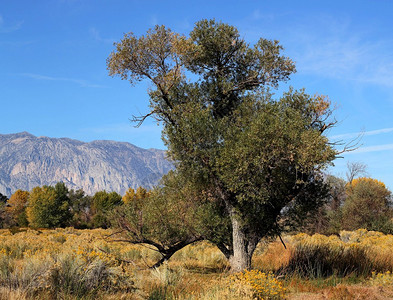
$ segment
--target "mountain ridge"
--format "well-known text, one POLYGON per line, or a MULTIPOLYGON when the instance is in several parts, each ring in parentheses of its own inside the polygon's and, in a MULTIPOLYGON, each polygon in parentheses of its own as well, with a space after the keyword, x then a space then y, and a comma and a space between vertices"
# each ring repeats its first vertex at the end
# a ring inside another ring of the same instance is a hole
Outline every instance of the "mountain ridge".
POLYGON ((174 167, 166 158, 164 150, 154 149, 144 149, 127 142, 120 142, 108 140, 98 140, 86 142, 68 138, 52 138, 44 136, 37 137, 25 131, 13 134, 0 134, 0 193, 9 196, 18 189, 29 190, 36 186, 49 185, 62 181, 70 188, 76 189, 81 188, 88 194, 93 194, 100 190, 115 191, 122 194, 130 187, 134 188, 141 186, 149 188, 157 184, 161 177, 174 167))

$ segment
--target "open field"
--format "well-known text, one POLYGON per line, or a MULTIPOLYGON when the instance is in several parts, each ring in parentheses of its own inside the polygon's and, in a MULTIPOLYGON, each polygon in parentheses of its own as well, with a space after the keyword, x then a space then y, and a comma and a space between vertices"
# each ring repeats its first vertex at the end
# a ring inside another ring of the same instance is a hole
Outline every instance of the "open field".
POLYGON ((302 234, 284 237, 287 249, 278 241, 260 244, 254 256, 253 266, 257 271, 252 271, 241 274, 230 274, 224 256, 213 246, 205 242, 194 244, 180 251, 166 264, 157 269, 148 269, 160 255, 148 248, 115 241, 109 230, 76 230, 72 228, 52 230, 0 230, 0 299, 256 299, 393 299, 393 236, 362 230, 341 233, 340 237, 316 235, 312 236, 302 234))

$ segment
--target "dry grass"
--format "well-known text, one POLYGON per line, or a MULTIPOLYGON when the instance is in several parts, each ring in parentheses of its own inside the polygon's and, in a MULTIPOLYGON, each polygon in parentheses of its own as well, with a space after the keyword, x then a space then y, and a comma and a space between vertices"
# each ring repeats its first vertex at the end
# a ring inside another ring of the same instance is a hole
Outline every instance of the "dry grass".
MULTIPOLYGON (((342 232, 341 237, 310 236, 303 234, 285 238, 287 249, 278 241, 259 244, 254 256, 253 267, 267 273, 271 271, 271 275, 264 275, 260 272, 244 274, 238 274, 236 281, 228 271, 229 267, 223 255, 210 243, 202 242, 191 245, 174 255, 170 262, 155 270, 148 269, 160 255, 145 247, 110 241, 106 238, 111 231, 105 230, 77 230, 68 228, 53 230, 28 230, 16 231, 0 230, 0 299, 145 299, 258 299, 257 291, 270 287, 270 283, 277 282, 276 286, 287 290, 287 294, 271 292, 276 298, 301 299, 393 299, 393 277, 391 273, 393 266, 393 236, 362 230, 351 232, 342 232), (316 273, 311 278, 299 276, 296 272, 285 273, 289 266, 294 265, 294 260, 312 259, 320 249, 325 249, 323 253, 328 259, 323 262, 342 268, 349 262, 363 261, 357 255, 351 260, 345 260, 340 253, 348 253, 355 250, 365 256, 375 269, 376 273, 359 275, 355 271, 340 277, 338 272, 326 276, 316 273)), ((271 296, 263 297, 267 299, 275 299, 271 296)))
POLYGON ((288 297, 289 300, 352 300, 356 299, 361 300, 382 300, 393 299, 393 287, 372 287, 360 285, 344 285, 340 284, 340 285, 319 290, 318 292, 305 292, 293 294, 288 297))
POLYGON ((291 244, 286 244, 286 249, 280 241, 275 241, 270 243, 261 243, 256 250, 253 259, 253 267, 267 272, 270 271, 276 272, 283 267, 288 265, 293 251, 293 248, 291 244))

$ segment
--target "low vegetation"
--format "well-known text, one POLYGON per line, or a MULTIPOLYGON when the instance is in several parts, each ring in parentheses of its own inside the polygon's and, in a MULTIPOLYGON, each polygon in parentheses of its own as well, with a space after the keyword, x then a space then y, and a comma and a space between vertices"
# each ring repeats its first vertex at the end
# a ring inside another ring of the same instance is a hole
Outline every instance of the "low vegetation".
POLYGON ((182 299, 317 299, 322 294, 327 299, 360 299, 356 295, 372 295, 373 299, 385 299, 393 296, 393 254, 390 250, 393 246, 393 236, 365 230, 344 231, 338 236, 332 236, 299 234, 292 236, 285 236, 286 250, 280 241, 259 243, 253 262, 253 270, 233 274, 229 272, 228 262, 218 249, 208 242, 199 242, 188 246, 176 253, 172 259, 158 268, 149 268, 158 257, 157 252, 143 246, 114 241, 113 231, 104 229, 84 230, 66 229, 42 230, 21 229, 17 232, 8 230, 0 230, 0 299, 182 299))

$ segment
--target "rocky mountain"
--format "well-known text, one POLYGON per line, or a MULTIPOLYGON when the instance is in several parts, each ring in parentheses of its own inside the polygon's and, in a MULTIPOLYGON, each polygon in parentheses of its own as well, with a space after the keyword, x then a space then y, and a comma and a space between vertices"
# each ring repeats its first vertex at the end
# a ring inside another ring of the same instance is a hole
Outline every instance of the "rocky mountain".
POLYGON ((150 187, 157 184, 158 180, 173 167, 171 163, 165 159, 165 151, 154 149, 143 149, 126 142, 104 141, 83 142, 66 138, 37 137, 27 132, 13 134, 0 135, 0 193, 9 196, 18 189, 29 190, 36 186, 53 185, 62 180, 70 188, 76 189, 81 188, 88 194, 92 194, 100 190, 115 191, 122 194, 130 187, 135 188, 139 186, 150 187))

